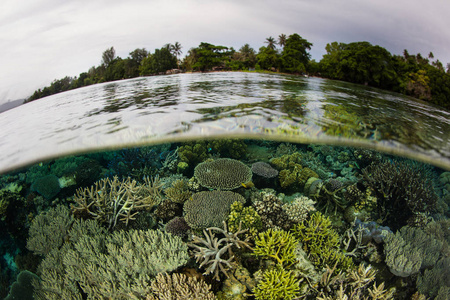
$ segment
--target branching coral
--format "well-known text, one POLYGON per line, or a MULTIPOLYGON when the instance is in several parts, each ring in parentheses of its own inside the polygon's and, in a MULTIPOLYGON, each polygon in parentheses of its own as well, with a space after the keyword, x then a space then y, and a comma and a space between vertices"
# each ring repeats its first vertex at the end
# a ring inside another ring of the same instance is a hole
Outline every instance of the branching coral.
POLYGON ((397 229, 406 224, 409 219, 416 213, 428 213, 436 208, 437 196, 433 188, 432 182, 427 173, 417 166, 403 162, 387 161, 376 165, 372 165, 362 170, 363 177, 368 186, 371 187, 378 199, 377 205, 379 216, 390 228, 397 229), (393 215, 397 216, 394 218, 389 218, 393 215))
POLYGON ((346 270, 353 267, 353 263, 350 257, 346 256, 339 248, 339 237, 336 231, 332 228, 330 219, 325 217, 320 213, 316 213, 308 220, 295 226, 293 231, 295 236, 303 243, 304 250, 309 254, 312 261, 317 265, 323 267, 327 265, 331 266, 337 264, 337 270, 346 270))
POLYGON ((283 204, 281 200, 272 192, 263 191, 265 192, 255 193, 254 195, 253 206, 258 214, 261 216, 262 224, 267 228, 280 228, 288 230, 291 227, 292 223, 286 211, 283 210, 283 204))
POLYGON ((152 295, 147 295, 147 300, 164 300, 168 299, 177 300, 198 300, 196 299, 212 300, 217 299, 211 290, 211 286, 202 281, 192 277, 188 277, 183 274, 175 273, 171 275, 165 274, 158 274, 151 284, 152 295))
POLYGON ((145 177, 143 185, 129 178, 120 181, 116 176, 112 180, 108 178, 99 181, 89 188, 78 189, 74 197, 75 205, 71 206, 74 214, 79 214, 107 223, 110 228, 116 226, 118 219, 127 225, 130 220, 134 220, 139 211, 144 209, 148 210, 159 203, 162 198, 160 193, 162 185, 158 177, 153 178, 145 177))
POLYGON ((264 272, 262 280, 259 282, 254 291, 255 299, 260 300, 289 300, 294 298, 298 294, 299 290, 299 281, 296 277, 294 272, 286 270, 282 268, 277 268, 275 269, 271 269, 264 272))
POLYGON ((49 211, 42 213, 35 217, 29 229, 29 237, 27 241, 27 248, 36 254, 44 256, 48 254, 53 249, 58 249, 63 243, 69 229, 74 221, 73 217, 70 213, 70 210, 66 207, 61 205, 50 209, 49 211))
POLYGON ((179 179, 177 180, 176 180, 172 183, 171 187, 166 188, 164 191, 167 197, 172 201, 176 203, 183 203, 191 197, 192 193, 189 189, 189 186, 187 180, 183 179, 179 179))
POLYGON ((256 236, 258 231, 262 228, 262 223, 261 218, 257 212, 251 207, 244 207, 242 202, 236 200, 231 206, 231 211, 228 217, 227 221, 230 231, 236 231, 240 226, 244 229, 248 229, 248 233, 253 236, 256 236))
POLYGON ((271 229, 259 234, 255 241, 254 254, 258 256, 264 256, 273 259, 282 267, 289 267, 294 263, 295 259, 295 249, 298 243, 298 242, 292 234, 286 231, 282 230, 276 230, 271 229))
POLYGON ((203 231, 205 239, 194 235, 192 243, 187 244, 194 249, 194 256, 199 264, 200 262, 200 268, 206 267, 204 275, 213 274, 216 280, 220 281, 219 272, 220 271, 228 277, 227 270, 234 268, 234 261, 235 257, 231 249, 234 245, 237 248, 242 249, 245 247, 251 249, 251 247, 248 241, 250 237, 247 237, 243 240, 240 239, 239 235, 245 233, 247 229, 242 230, 239 228, 235 233, 229 232, 225 222, 224 223, 224 229, 213 227, 208 228, 203 231), (221 234, 225 236, 219 239, 214 232, 221 234), (225 256, 229 257, 226 260, 225 256))

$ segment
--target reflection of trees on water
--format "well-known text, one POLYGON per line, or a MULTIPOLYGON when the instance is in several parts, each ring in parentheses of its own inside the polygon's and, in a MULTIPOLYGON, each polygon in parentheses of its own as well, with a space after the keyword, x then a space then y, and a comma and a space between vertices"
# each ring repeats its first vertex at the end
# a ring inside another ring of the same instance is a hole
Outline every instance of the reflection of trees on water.
POLYGON ((448 140, 442 135, 450 130, 448 122, 442 122, 436 119, 431 119, 428 114, 430 107, 400 95, 384 91, 380 93, 377 89, 363 88, 345 83, 327 82, 324 91, 325 96, 322 107, 324 111, 324 118, 316 122, 327 135, 353 138, 396 141, 406 145, 415 145, 427 149, 435 148, 436 144, 432 147, 433 143, 442 144, 442 140, 448 140))

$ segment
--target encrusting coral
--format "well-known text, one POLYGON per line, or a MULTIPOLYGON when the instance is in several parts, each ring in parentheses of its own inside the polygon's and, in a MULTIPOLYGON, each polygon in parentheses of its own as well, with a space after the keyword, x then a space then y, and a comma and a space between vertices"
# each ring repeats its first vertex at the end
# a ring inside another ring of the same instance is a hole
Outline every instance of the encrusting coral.
POLYGON ((117 176, 112 179, 107 178, 99 181, 89 188, 79 188, 74 196, 75 205, 71 205, 73 213, 92 218, 108 224, 110 228, 114 227, 119 220, 128 225, 129 221, 134 219, 140 210, 149 210, 161 202, 161 189, 162 185, 158 177, 151 178, 147 177, 144 178, 144 185, 128 178, 120 181, 117 176))
POLYGON ((188 244, 190 247, 194 248, 194 256, 199 264, 200 262, 200 268, 206 267, 204 275, 213 274, 216 280, 220 281, 219 272, 220 271, 228 277, 227 269, 234 269, 235 256, 232 251, 232 247, 235 247, 239 249, 247 248, 252 249, 248 241, 250 237, 247 237, 242 241, 239 236, 247 231, 247 229, 242 230, 240 227, 235 233, 229 231, 225 222, 223 222, 224 229, 216 227, 210 227, 203 231, 205 239, 194 235, 192 242, 188 244), (216 237, 215 233, 225 236, 221 238, 216 237))
POLYGON ((226 158, 220 158, 215 160, 202 162, 195 167, 194 172, 194 176, 202 186, 210 189, 227 190, 232 190, 242 186, 244 184, 251 181, 252 177, 252 172, 250 168, 241 162, 237 160, 226 158))
POLYGON ((221 226, 222 222, 226 220, 230 212, 230 207, 234 202, 238 201, 245 204, 245 198, 239 194, 231 191, 203 191, 193 194, 191 199, 185 202, 183 207, 185 220, 193 229, 204 229, 208 227, 216 227, 221 226))

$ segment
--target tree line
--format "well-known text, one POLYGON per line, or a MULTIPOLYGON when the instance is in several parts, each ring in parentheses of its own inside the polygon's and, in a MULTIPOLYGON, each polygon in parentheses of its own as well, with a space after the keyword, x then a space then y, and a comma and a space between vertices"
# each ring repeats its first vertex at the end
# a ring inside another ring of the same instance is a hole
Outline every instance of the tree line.
POLYGON ((334 42, 327 44, 326 53, 319 62, 312 60, 309 51, 313 45, 296 33, 288 36, 281 34, 277 39, 270 37, 265 40, 265 44, 256 51, 247 43, 237 51, 232 47, 211 44, 203 42, 197 47, 189 49, 186 56, 181 61, 182 47, 178 42, 167 44, 151 53, 144 48, 135 49, 124 59, 116 55, 114 46, 103 52, 101 65, 92 67, 75 78, 67 76, 52 82, 49 86, 37 90, 25 101, 27 102, 64 91, 92 84, 141 76, 156 75, 178 72, 214 71, 225 70, 236 71, 243 70, 268 71, 295 74, 306 74, 356 83, 393 91, 412 96, 450 109, 450 62, 446 67, 430 52, 426 58, 420 54, 412 55, 405 49, 402 55, 393 55, 384 48, 367 42, 342 43, 334 42))

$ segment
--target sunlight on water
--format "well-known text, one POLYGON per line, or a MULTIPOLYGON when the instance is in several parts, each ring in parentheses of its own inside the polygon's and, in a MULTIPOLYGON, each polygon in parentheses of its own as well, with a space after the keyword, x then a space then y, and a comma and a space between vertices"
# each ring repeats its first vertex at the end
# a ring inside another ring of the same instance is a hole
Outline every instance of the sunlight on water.
POLYGON ((187 74, 168 76, 140 78, 91 86, 51 96, 19 107, 2 114, 0 140, 0 170, 4 172, 35 162, 68 154, 97 150, 170 141, 178 141, 202 138, 227 136, 247 138, 264 138, 304 143, 327 143, 368 147, 400 155, 411 157, 450 169, 450 113, 401 95, 345 83, 315 78, 249 73, 213 73, 208 74, 187 74))

